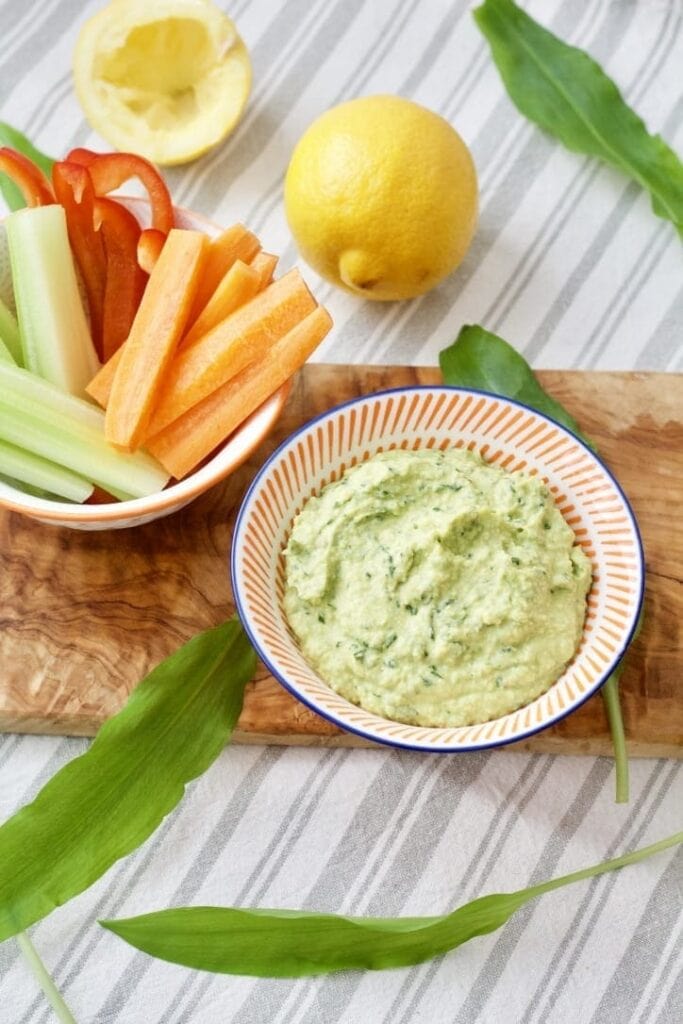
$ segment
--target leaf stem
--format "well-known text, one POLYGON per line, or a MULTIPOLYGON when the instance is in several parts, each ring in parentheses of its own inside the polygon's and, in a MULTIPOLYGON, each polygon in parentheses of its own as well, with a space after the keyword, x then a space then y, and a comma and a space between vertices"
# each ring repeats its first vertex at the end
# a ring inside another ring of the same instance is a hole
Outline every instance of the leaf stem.
POLYGON ((590 878, 610 872, 645 859, 650 856, 677 845, 683 843, 683 830, 673 835, 648 846, 636 850, 604 862, 540 884, 524 891, 529 894, 539 895, 581 880, 590 878))
POLYGON ((602 689, 602 694, 611 733, 614 750, 616 781, 616 788, 615 799, 617 803, 629 803, 629 767, 624 728, 619 692, 619 678, 622 668, 618 668, 608 678, 602 689))
POLYGON ((62 997, 26 932, 19 932, 16 937, 21 951, 27 963, 52 1007, 59 1021, 63 1024, 77 1024, 62 997))

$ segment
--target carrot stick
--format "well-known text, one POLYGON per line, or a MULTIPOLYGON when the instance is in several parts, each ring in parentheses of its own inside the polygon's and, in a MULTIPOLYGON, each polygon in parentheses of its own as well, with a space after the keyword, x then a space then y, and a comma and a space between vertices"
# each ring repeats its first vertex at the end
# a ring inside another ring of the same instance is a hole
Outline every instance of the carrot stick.
POLYGON ((317 307, 276 342, 254 362, 147 442, 146 446, 170 473, 179 479, 186 475, 272 394, 299 369, 323 339, 332 325, 332 320, 324 307, 317 307))
MULTIPOLYGON (((244 304, 263 287, 262 274, 256 272, 255 268, 238 260, 227 273, 207 306, 194 325, 181 341, 178 351, 197 341, 204 334, 240 306, 244 304), (222 304, 221 315, 218 315, 218 299, 222 304)), ((87 393, 103 408, 107 407, 113 381, 121 356, 121 351, 117 351, 101 368, 86 388, 87 393)), ((270 266, 274 266, 273 261, 277 262, 277 258, 268 256, 270 266)))
MULTIPOLYGON (((225 277, 206 308, 205 312, 209 311, 219 290, 227 283, 227 277, 236 270, 235 287, 238 281, 242 284, 252 280, 242 275, 244 270, 236 271, 237 267, 259 271, 260 281, 257 290, 262 290, 269 282, 278 257, 260 252, 248 266, 238 259, 225 277)), ((117 351, 101 368, 86 389, 87 393, 104 408, 107 406, 112 384, 121 353, 117 351)), ((181 342, 182 347, 194 341, 209 329, 208 320, 204 320, 204 312, 181 342)), ((234 309, 245 303, 253 295, 249 293, 249 288, 244 288, 241 300, 235 302, 234 309)), ((233 311, 226 302, 223 316, 217 319, 216 323, 223 319, 233 311)))
POLYGON ((126 346, 125 342, 102 366, 96 375, 85 388, 86 392, 103 408, 107 407, 115 374, 126 346))
POLYGON ((249 265, 261 275, 261 289, 265 288, 272 281, 274 272, 278 262, 278 257, 274 255, 261 251, 254 257, 249 265))
POLYGON ((171 364, 149 426, 148 435, 156 434, 263 354, 276 340, 284 335, 317 306, 297 269, 293 269, 223 321, 193 344, 179 352, 171 364))
POLYGON ((261 273, 241 260, 237 260, 223 278, 207 304, 182 341, 181 350, 195 342, 238 308, 254 297, 261 288, 261 273))
POLYGON ((249 263, 261 248, 258 238, 243 225, 238 223, 227 229, 220 235, 211 241, 201 278, 188 320, 188 327, 192 326, 208 302, 226 273, 237 259, 241 259, 244 263, 249 263))
POLYGON ((201 232, 172 229, 151 274, 115 373, 105 419, 105 436, 108 441, 126 450, 133 450, 139 446, 150 418, 159 389, 174 352, 183 333, 200 274, 207 244, 206 236, 201 232))

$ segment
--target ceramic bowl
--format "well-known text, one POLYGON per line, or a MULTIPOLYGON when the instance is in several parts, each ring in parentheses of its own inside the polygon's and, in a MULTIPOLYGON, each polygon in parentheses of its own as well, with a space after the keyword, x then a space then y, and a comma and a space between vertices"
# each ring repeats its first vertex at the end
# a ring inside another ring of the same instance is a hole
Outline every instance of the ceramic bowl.
MULTIPOLYGON (((272 429, 283 408, 291 386, 286 383, 242 424, 209 460, 181 481, 167 487, 163 491, 144 497, 126 501, 101 504, 78 504, 34 497, 0 480, 0 506, 29 516, 43 523, 82 530, 101 530, 123 528, 144 524, 177 511, 235 471, 262 442, 272 429)), ((198 214, 179 208, 176 211, 176 226, 203 231, 213 238, 222 229, 198 214)), ((141 199, 126 198, 125 202, 136 215, 143 226, 149 226, 149 205, 141 199)))
POLYGON ((628 501, 611 473, 583 443, 550 419, 513 401, 473 390, 436 386, 402 388, 373 394, 339 406, 308 423, 281 445, 259 471, 244 499, 236 523, 231 560, 232 582, 238 613, 255 648, 274 676, 303 703, 341 728, 382 744, 424 751, 458 752, 502 745, 526 738, 565 717, 599 689, 622 657, 633 636, 643 600, 644 560, 638 528, 628 501), (544 694, 522 708, 494 720, 459 728, 429 728, 402 724, 371 714, 335 693, 306 662, 287 623, 282 607, 285 567, 283 554, 294 519, 306 501, 348 468, 386 449, 463 448, 476 450, 490 463, 538 476, 547 484, 560 510, 593 565, 593 581, 582 638, 576 655, 561 677, 544 694))

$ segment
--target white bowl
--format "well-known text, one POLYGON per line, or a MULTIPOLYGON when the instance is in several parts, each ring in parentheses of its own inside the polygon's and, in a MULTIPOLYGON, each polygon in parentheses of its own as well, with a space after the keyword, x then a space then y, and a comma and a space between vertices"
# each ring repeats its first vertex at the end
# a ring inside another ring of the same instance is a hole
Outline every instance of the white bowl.
POLYGON ((437 386, 400 388, 356 399, 321 415, 292 435, 264 464, 247 492, 237 518, 231 557, 232 586, 238 613, 257 652, 275 677, 306 705, 341 728, 381 743, 423 751, 455 752, 502 745, 525 738, 562 719, 597 691, 619 662, 633 637, 643 600, 644 562, 638 527, 628 502, 610 471, 581 441, 550 419, 511 400, 473 390, 437 386), (288 624, 282 605, 285 578, 284 551, 294 520, 305 502, 348 468, 386 449, 473 448, 491 463, 539 477, 547 484, 558 506, 593 565, 593 580, 580 647, 570 665, 548 691, 522 708, 494 720, 459 728, 431 728, 407 725, 374 715, 344 699, 328 686, 307 663, 288 624))
MULTIPOLYGON (((35 497, 0 481, 0 506, 29 516, 43 523, 82 530, 101 530, 125 528, 144 524, 177 511, 235 471, 263 441, 272 429, 286 402, 291 386, 288 382, 276 392, 238 428, 212 458, 182 480, 157 493, 141 498, 103 504, 78 504, 35 497)), ((179 208, 175 210, 177 226, 202 231, 214 238, 222 229, 198 214, 179 208)), ((144 200, 126 198, 125 202, 144 227, 149 224, 149 206, 144 200)))

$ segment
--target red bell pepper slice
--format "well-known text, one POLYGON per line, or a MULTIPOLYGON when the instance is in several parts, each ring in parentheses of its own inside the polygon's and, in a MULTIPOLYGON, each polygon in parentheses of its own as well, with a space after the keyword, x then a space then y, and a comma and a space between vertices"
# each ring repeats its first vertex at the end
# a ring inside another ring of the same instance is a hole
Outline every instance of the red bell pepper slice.
POLYGON ((87 166, 92 178, 95 191, 98 196, 103 196, 115 190, 131 178, 136 177, 141 181, 149 196, 153 228, 167 234, 174 225, 174 212, 170 194, 160 174, 150 162, 138 155, 126 153, 116 153, 96 154, 92 161, 90 151, 78 150, 80 160, 90 160, 87 166))
POLYGON ((0 152, 0 171, 8 175, 21 191, 27 206, 32 207, 54 204, 55 200, 49 181, 40 169, 29 159, 22 154, 8 147, 1 147, 0 152))
POLYGON ((164 233, 153 228, 149 228, 142 232, 138 243, 137 252, 137 259, 141 268, 149 274, 151 273, 160 254, 167 237, 164 233))
POLYGON ((78 147, 71 150, 67 155, 65 159, 68 162, 77 163, 85 167, 87 167, 97 158, 98 154, 92 151, 82 147, 78 147))
POLYGON ((85 286, 90 314, 91 329, 94 345, 101 359, 103 355, 102 338, 107 260, 102 234, 96 229, 94 215, 95 193, 88 169, 76 163, 64 161, 55 163, 52 173, 53 184, 57 200, 65 209, 69 239, 85 286))
POLYGON ((142 298, 148 275, 139 267, 137 259, 137 248, 141 233, 140 225, 135 217, 125 206, 111 199, 99 197, 95 201, 95 218, 101 229, 107 260, 107 269, 104 302, 103 335, 103 357, 105 361, 109 360, 127 338, 142 298))

